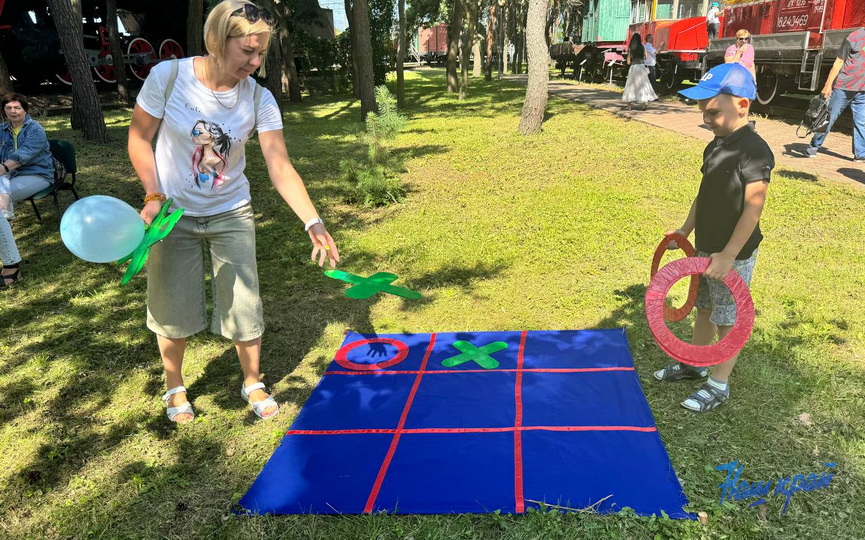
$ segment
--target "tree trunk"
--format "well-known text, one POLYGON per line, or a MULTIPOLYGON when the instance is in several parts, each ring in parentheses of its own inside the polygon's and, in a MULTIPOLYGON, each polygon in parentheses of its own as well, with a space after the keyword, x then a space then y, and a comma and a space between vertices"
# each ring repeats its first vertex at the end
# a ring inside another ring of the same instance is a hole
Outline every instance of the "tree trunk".
POLYGON ((283 81, 285 77, 285 63, 282 54, 282 49, 278 33, 273 33, 268 50, 266 65, 266 71, 265 86, 273 95, 281 112, 283 112, 283 102, 284 98, 283 87, 283 81))
POLYGON ((464 18, 465 0, 454 0, 454 6, 451 21, 448 32, 448 50, 446 71, 447 75, 447 93, 455 93, 458 91, 457 66, 457 60, 460 44, 460 39, 462 31, 464 18))
POLYGON ((399 23, 397 53, 397 106, 401 109, 405 106, 404 73, 404 59, 406 51, 406 30, 405 7, 405 0, 398 0, 398 11, 399 23))
POLYGON ((131 95, 129 88, 125 70, 125 64, 120 39, 117 21, 117 0, 106 0, 106 18, 105 23, 107 28, 118 93, 122 102, 128 105, 132 103, 131 95))
MULTIPOLYGON (((467 42, 463 45, 460 64, 461 72, 459 95, 460 100, 467 98, 468 82, 468 70, 469 60, 477 27, 478 13, 479 9, 478 0, 466 0, 467 32, 466 30, 467 42)), ((477 65, 477 56, 475 64, 477 65)))
POLYGON ((473 77, 480 77, 482 74, 482 62, 481 45, 481 41, 476 34, 473 40, 472 49, 472 53, 474 57, 473 69, 472 73, 473 77))
POLYGON ((374 92, 374 78, 368 0, 354 0, 353 7, 352 21, 355 26, 352 31, 356 39, 356 47, 353 52, 357 60, 357 86, 360 94, 361 108, 361 118, 364 122, 368 114, 377 110, 374 92))
POLYGON ((108 136, 98 94, 91 75, 91 69, 84 50, 82 21, 80 0, 48 0, 54 22, 58 32, 65 60, 72 77, 73 110, 71 121, 74 129, 83 128, 85 139, 100 142, 107 142, 108 136))
POLYGON ((351 0, 344 0, 347 23, 350 32, 351 50, 351 58, 352 80, 353 93, 356 98, 360 98, 360 89, 358 83, 358 68, 356 52, 357 48, 357 39, 356 26, 353 20, 353 14, 351 0))
POLYGON ((497 5, 494 1, 489 9, 489 13, 487 29, 487 52, 485 60, 485 80, 490 81, 492 77, 492 59, 493 55, 495 34, 494 29, 495 29, 497 5))
POLYGON ((520 133, 524 135, 540 132, 548 96, 548 50, 546 45, 545 28, 545 20, 547 12, 547 0, 529 0, 529 4, 526 29, 528 53, 528 80, 525 100, 519 128, 520 133))
MULTIPOLYGON (((275 97, 284 95, 286 88, 288 93, 289 101, 293 103, 300 103, 302 99, 299 76, 296 69, 291 28, 291 17, 287 10, 285 2, 275 2, 271 0, 264 0, 263 5, 268 9, 273 12, 277 20, 277 24, 272 34, 272 42, 269 47, 271 51, 275 48, 280 48, 278 54, 281 59, 279 71, 280 79, 278 87, 279 93, 274 92, 275 97)), ((275 65, 272 61, 272 55, 269 51, 267 69, 268 73, 275 65)), ((273 93, 271 78, 267 76, 267 86, 273 93)))
POLYGON ((10 74, 8 70, 8 67, 3 56, 1 51, 0 53, 0 95, 4 95, 13 92, 13 88, 10 74))
POLYGON ((521 4, 519 11, 519 18, 517 22, 519 26, 519 37, 517 47, 515 51, 515 58, 514 63, 515 69, 514 73, 518 74, 522 74, 522 64, 525 60, 526 34, 526 24, 528 4, 526 3, 521 4))
POLYGON ((502 70, 508 53, 505 49, 505 28, 508 23, 508 6, 506 2, 502 7, 501 17, 501 21, 499 21, 498 44, 499 53, 498 62, 496 62, 497 79, 502 81, 502 70))
POLYGON ((294 49, 293 44, 293 33, 285 28, 280 33, 280 42, 282 47, 283 63, 288 76, 289 88, 289 100, 293 103, 300 103, 302 99, 300 81, 296 66, 294 49))
POLYGON ((186 55, 189 57, 202 55, 203 51, 203 29, 204 19, 203 12, 203 0, 189 0, 187 23, 186 55))

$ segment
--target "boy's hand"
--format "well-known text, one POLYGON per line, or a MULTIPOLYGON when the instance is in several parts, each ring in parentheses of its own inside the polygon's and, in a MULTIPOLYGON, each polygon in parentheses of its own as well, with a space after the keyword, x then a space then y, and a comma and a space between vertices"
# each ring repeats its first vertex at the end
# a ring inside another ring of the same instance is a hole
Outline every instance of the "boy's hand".
POLYGON ((711 263, 703 275, 710 278, 722 281, 733 267, 735 256, 729 256, 722 252, 718 253, 714 253, 710 255, 711 263))
MULTIPOLYGON (((665 232, 664 235, 666 237, 672 234, 677 234, 686 238, 689 236, 681 229, 677 229, 665 232)), ((673 240, 668 243, 666 247, 667 250, 672 250, 679 249, 677 242, 673 240)))

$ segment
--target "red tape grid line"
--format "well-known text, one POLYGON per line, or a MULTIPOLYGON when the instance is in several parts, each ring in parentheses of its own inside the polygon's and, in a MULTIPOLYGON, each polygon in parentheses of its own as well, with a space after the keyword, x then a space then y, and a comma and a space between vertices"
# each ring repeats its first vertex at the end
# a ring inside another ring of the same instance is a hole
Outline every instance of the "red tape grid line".
MULTIPOLYGON (((425 375, 455 374, 476 373, 507 372, 542 373, 570 373, 593 372, 618 371, 635 371, 634 367, 607 367, 603 368, 554 368, 504 369, 486 370, 488 369, 466 370, 430 370, 422 372, 425 375)), ((405 371, 387 370, 389 371, 364 371, 360 372, 350 371, 328 371, 324 375, 368 375, 417 374, 421 372, 409 370, 405 371)))
POLYGON ((522 381, 524 360, 525 345, 528 333, 524 330, 521 334, 518 356, 515 387, 515 415, 514 438, 514 458, 515 506, 515 513, 525 513, 523 485, 523 464, 522 453, 521 430, 523 417, 522 394, 522 381))
POLYGON ((619 431, 652 432, 658 431, 655 426, 644 427, 640 426, 523 426, 519 427, 477 428, 413 428, 400 430, 394 429, 358 429, 336 430, 288 430, 285 435, 333 435, 356 434, 411 434, 446 434, 507 432, 514 431, 551 431, 568 432, 591 431, 619 431))
POLYGON ((430 334, 430 341, 412 388, 408 397, 396 429, 389 449, 381 466, 375 482, 371 491, 364 509, 364 513, 372 513, 375 503, 388 468, 396 449, 410 409, 420 384, 425 369, 427 365, 436 340, 436 333, 430 334))

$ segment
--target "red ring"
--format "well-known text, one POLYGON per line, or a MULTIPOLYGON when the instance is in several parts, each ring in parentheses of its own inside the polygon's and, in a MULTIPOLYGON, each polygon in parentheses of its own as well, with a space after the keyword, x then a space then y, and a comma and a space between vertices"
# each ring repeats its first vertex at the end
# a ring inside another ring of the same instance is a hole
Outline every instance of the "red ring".
MULTIPOLYGON (((680 321, 686 318, 696 304, 699 285, 699 276, 692 274, 687 299, 684 305, 677 309, 664 304, 664 315, 665 319, 673 322, 680 321)), ((674 233, 666 236, 657 247, 652 262, 650 279, 654 277, 658 270, 663 254, 667 251, 666 247, 670 241, 676 241, 677 244, 687 257, 693 257, 696 253, 694 248, 687 238, 677 233, 674 233)))
POLYGON ((339 365, 347 369, 362 371, 370 371, 388 368, 401 362, 408 356, 409 350, 408 346, 403 342, 395 339, 387 338, 370 338, 356 341, 346 345, 338 350, 334 358, 339 365), (351 350, 361 346, 375 343, 382 343, 389 344, 397 348, 397 354, 391 359, 381 362, 366 364, 360 364, 348 360, 347 355, 351 350))
POLYGON ((664 319, 664 302, 667 294, 674 283, 688 275, 699 275, 705 272, 712 260, 707 257, 688 257, 671 262, 662 268, 652 280, 647 290, 645 301, 646 314, 650 331, 661 349, 672 358, 687 364, 701 367, 721 364, 736 355, 747 341, 753 328, 755 314, 753 302, 747 285, 735 270, 731 270, 725 277, 723 281, 731 291, 737 307, 737 317, 732 329, 724 339, 711 346, 697 346, 683 342, 674 335, 667 326, 664 319))

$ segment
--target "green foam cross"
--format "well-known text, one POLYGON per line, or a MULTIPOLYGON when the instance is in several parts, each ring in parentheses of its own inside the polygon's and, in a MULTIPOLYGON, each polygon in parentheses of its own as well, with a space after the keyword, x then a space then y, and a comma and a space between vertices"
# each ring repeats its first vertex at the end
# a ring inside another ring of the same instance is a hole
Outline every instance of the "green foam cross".
POLYGON ((358 299, 366 299, 378 292, 383 292, 409 299, 416 300, 422 297, 421 293, 405 288, 392 285, 390 284, 398 278, 396 274, 385 272, 378 272, 367 278, 339 270, 328 269, 323 272, 326 276, 353 284, 353 286, 347 289, 344 293, 347 297, 358 299))
POLYGON ((490 354, 506 349, 509 345, 505 342, 500 341, 490 343, 479 348, 467 341, 459 340, 451 344, 462 353, 461 354, 448 358, 441 362, 444 367, 454 367, 472 360, 485 369, 495 369, 500 365, 498 361, 491 357, 490 354))
POLYGON ((127 284, 145 265, 151 247, 157 242, 165 238, 171 231, 184 212, 183 208, 179 208, 170 214, 166 213, 174 199, 170 198, 163 203, 159 212, 149 225, 145 225, 145 234, 142 240, 132 253, 116 262, 120 264, 131 260, 121 280, 122 285, 127 284))

